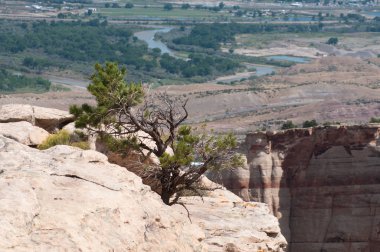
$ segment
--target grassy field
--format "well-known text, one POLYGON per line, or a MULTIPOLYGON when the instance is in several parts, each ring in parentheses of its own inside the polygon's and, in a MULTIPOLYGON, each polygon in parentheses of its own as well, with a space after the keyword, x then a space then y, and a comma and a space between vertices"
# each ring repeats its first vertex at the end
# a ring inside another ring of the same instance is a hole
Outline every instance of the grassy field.
POLYGON ((259 49, 263 47, 267 47, 270 43, 291 41, 295 43, 305 44, 310 44, 314 42, 324 43, 331 37, 337 37, 339 40, 339 46, 350 48, 351 47, 357 47, 359 46, 364 47, 368 45, 375 45, 379 43, 380 37, 379 33, 346 33, 326 32, 321 33, 277 33, 255 34, 243 34, 236 36, 236 42, 239 47, 251 47, 259 49))
POLYGON ((134 17, 169 18, 206 18, 226 17, 231 15, 229 13, 221 12, 213 12, 206 10, 200 9, 202 10, 190 9, 186 10, 175 8, 173 10, 169 11, 164 10, 162 7, 146 7, 148 8, 140 7, 135 7, 131 9, 123 8, 102 8, 97 12, 105 16, 114 17, 134 17))
POLYGON ((319 39, 318 40, 335 36, 339 35, 335 33, 267 33, 265 34, 244 34, 236 36, 236 42, 242 46, 246 46, 258 48, 265 46, 272 42, 280 41, 293 40, 315 39, 319 39))

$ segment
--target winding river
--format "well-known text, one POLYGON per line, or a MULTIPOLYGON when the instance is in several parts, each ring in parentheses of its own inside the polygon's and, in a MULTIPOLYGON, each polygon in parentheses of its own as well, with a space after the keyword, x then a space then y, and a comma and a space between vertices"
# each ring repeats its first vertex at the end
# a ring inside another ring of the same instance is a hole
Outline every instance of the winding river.
POLYGON ((287 61, 297 63, 307 63, 311 60, 309 58, 305 57, 290 56, 284 55, 275 55, 271 56, 265 57, 269 60, 283 61, 287 61))
MULTIPOLYGON (((148 48, 159 48, 162 54, 167 53, 170 55, 175 57, 174 52, 170 49, 161 41, 155 39, 155 33, 165 33, 171 31, 174 27, 156 26, 149 26, 146 28, 154 28, 150 30, 139 31, 133 34, 140 40, 144 40, 148 45, 148 48)), ((275 67, 267 65, 255 65, 256 72, 248 72, 243 74, 235 74, 235 75, 220 77, 214 81, 228 82, 237 80, 243 77, 247 78, 253 75, 262 76, 270 74, 276 71, 275 67)), ((282 61, 287 61, 299 63, 305 63, 309 62, 310 58, 281 55, 275 55, 273 56, 268 56, 267 59, 277 60, 282 61)))
POLYGON ((159 40, 155 40, 155 34, 158 33, 164 33, 168 32, 174 28, 172 27, 154 27, 158 29, 155 29, 142 31, 134 33, 134 37, 135 35, 139 40, 143 40, 144 41, 148 44, 148 48, 158 48, 160 49, 162 54, 167 53, 172 56, 174 56, 174 55, 173 51, 168 48, 163 42, 159 40))

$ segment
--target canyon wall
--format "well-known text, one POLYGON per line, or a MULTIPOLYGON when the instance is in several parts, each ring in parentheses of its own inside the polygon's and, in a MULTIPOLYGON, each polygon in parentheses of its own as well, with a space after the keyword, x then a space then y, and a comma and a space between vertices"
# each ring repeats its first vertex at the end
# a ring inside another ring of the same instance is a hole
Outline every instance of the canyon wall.
POLYGON ((336 251, 380 251, 380 125, 374 125, 362 126, 338 126, 303 129, 294 129, 276 132, 265 132, 248 134, 243 148, 246 152, 247 161, 245 165, 223 174, 222 181, 226 186, 244 199, 263 202, 268 204, 273 214, 280 219, 281 231, 287 238, 291 252, 336 251))

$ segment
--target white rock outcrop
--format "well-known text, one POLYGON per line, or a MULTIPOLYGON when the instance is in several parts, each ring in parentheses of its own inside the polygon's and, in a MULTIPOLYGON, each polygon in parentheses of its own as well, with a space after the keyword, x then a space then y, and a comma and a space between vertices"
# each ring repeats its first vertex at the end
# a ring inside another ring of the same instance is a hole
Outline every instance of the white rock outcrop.
POLYGON ((44 151, 33 149, 0 135, 0 251, 138 251, 208 251, 201 241, 205 238, 202 230, 196 225, 190 224, 186 216, 163 204, 158 195, 141 183, 141 179, 123 168, 116 165, 108 164, 106 156, 94 151, 83 151, 74 147, 62 146, 57 146, 44 151))
POLYGON ((0 123, 0 134, 15 140, 20 143, 31 146, 35 146, 40 144, 50 135, 47 131, 39 127, 35 126, 28 122, 24 121, 19 121, 21 122, 0 123))
POLYGON ((267 204, 255 202, 245 202, 231 192, 225 189, 219 189, 212 192, 210 196, 203 197, 203 200, 199 197, 186 197, 181 200, 189 210, 192 222, 197 224, 204 230, 206 237, 204 241, 208 246, 208 252, 220 252, 222 251, 241 252, 272 251, 279 252, 286 251, 287 247, 287 242, 285 238, 281 233, 278 221, 270 212, 267 204))
POLYGON ((226 189, 219 189, 213 192, 203 200, 197 197, 185 197, 183 200, 190 212, 192 225, 188 219, 186 211, 180 206, 170 207, 163 204, 159 196, 142 183, 140 178, 122 167, 108 163, 106 155, 90 150, 84 151, 74 147, 64 146, 56 146, 44 151, 40 151, 23 145, 0 135, 0 251, 156 251, 185 251, 238 251, 242 252, 255 251, 261 248, 273 251, 284 251, 287 244, 281 233, 277 219, 271 215, 265 203, 246 203, 226 189))
POLYGON ((0 123, 9 122, 27 121, 34 125, 42 128, 50 132, 60 128, 74 120, 74 118, 69 112, 56 109, 40 107, 36 106, 20 104, 8 104, 0 106, 0 123))

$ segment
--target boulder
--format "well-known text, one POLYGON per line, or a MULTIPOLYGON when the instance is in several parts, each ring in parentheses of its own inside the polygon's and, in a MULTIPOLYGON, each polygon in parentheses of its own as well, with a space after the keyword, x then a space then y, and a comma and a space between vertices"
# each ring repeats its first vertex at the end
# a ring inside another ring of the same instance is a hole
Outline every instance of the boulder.
POLYGON ((40 144, 50 135, 47 131, 39 127, 35 126, 28 122, 24 121, 19 121, 21 122, 0 123, 0 134, 15 140, 20 143, 31 146, 35 146, 40 144))
POLYGON ((0 251, 148 251, 207 251, 207 245, 202 242, 205 238, 204 233, 197 225, 190 223, 186 216, 173 208, 163 204, 159 196, 142 183, 140 178, 120 166, 114 165, 107 162, 107 157, 95 151, 84 151, 74 147, 64 146, 56 146, 44 151, 30 148, 0 135, 0 251))
POLYGON ((221 188, 213 191, 202 198, 198 197, 185 197, 181 199, 189 211, 192 222, 203 228, 206 236, 204 241, 208 246, 208 252, 235 251, 242 252, 263 251, 270 251, 279 252, 286 251, 287 247, 287 243, 285 238, 281 233, 278 221, 270 212, 267 204, 255 202, 245 202, 232 193, 225 189, 221 188))
POLYGON ((66 111, 55 109, 28 105, 18 104, 8 104, 0 106, 0 123, 9 122, 14 122, 25 121, 29 122, 34 125, 42 128, 50 132, 60 129, 65 125, 73 121, 74 117, 66 111))

